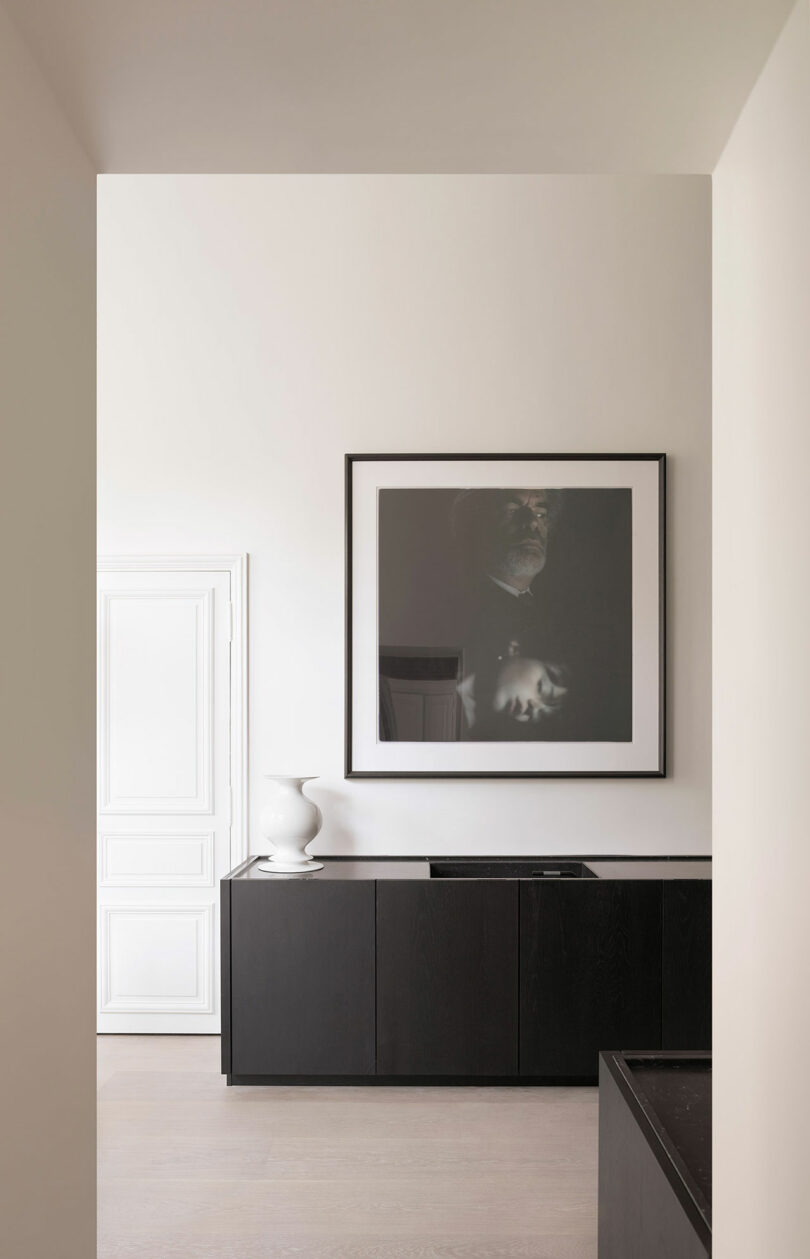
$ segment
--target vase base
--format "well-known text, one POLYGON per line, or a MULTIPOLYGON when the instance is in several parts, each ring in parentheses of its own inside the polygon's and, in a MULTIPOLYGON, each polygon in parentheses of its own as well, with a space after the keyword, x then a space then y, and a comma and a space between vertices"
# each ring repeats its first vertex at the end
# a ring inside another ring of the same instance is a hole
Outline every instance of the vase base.
POLYGON ((264 872, 278 874, 285 874, 306 873, 317 870, 323 869, 323 864, 313 860, 308 860, 301 862, 280 862, 269 859, 257 863, 257 868, 264 872))

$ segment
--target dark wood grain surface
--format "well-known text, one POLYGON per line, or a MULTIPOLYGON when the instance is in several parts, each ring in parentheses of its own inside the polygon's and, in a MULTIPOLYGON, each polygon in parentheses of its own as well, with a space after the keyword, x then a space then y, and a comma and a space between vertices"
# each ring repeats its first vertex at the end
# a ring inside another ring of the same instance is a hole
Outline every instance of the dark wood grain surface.
POLYGON ((374 918, 375 884, 371 882, 319 882, 279 878, 278 883, 234 882, 231 889, 232 1033, 231 1071, 236 1075, 267 1074, 371 1074, 375 1070, 374 918))
POLYGON ((377 1071, 382 1074, 509 1076, 517 1073, 518 890, 516 881, 437 881, 422 883, 379 883, 377 889, 377 1071))
POLYGON ((661 1047, 661 883, 657 881, 632 882, 564 881, 520 883, 520 1072, 527 1075, 597 1077, 599 1050, 613 1046, 656 1048, 661 1047))
POLYGON ((230 1075, 232 1069, 231 1060, 231 962, 230 927, 231 881, 226 879, 220 882, 220 929, 221 999, 221 1069, 223 1074, 230 1075))
POLYGON ((702 1049, 710 1047, 711 882, 703 879, 426 879, 427 862, 387 863, 383 878, 369 879, 383 864, 339 863, 347 879, 247 877, 253 867, 221 883, 222 988, 222 1068, 229 1081, 336 1078, 382 1078, 592 1081, 596 1078, 598 1051, 604 1047, 702 1049))
POLYGON ((690 880, 665 884, 663 890, 663 944, 662 963, 663 1019, 663 1047, 672 1050, 709 1049, 711 1045, 711 937, 712 928, 711 882, 690 880))

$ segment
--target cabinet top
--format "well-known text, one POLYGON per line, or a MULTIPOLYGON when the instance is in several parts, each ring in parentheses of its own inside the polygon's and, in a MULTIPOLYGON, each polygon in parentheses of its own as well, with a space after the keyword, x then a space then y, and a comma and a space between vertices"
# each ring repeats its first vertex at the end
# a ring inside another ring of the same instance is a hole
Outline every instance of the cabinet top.
POLYGON ((587 861, 587 866, 598 879, 614 879, 711 880, 712 874, 711 858, 621 859, 587 861))
POLYGON ((567 855, 563 857, 424 857, 316 857, 324 862, 323 869, 303 874, 277 874, 259 870, 258 863, 268 858, 255 855, 223 877, 227 880, 280 881, 288 878, 297 881, 323 880, 364 881, 393 880, 432 880, 437 882, 456 881, 456 877, 495 879, 534 878, 533 866, 541 863, 545 868, 558 863, 563 867, 582 862, 586 879, 619 880, 710 880, 712 876, 711 858, 705 857, 589 857, 567 855), (437 873, 431 869, 433 863, 465 867, 465 874, 457 876, 437 873), (497 866, 509 867, 508 872, 496 873, 497 866), (480 875, 475 868, 479 864, 481 868, 480 875))
POLYGON ((268 860, 265 856, 252 857, 225 876, 225 879, 279 882, 286 879, 297 881, 328 880, 356 881, 360 880, 373 881, 384 879, 429 880, 431 876, 429 862, 425 859, 336 858, 317 855, 314 859, 324 862, 323 869, 299 874, 272 873, 259 869, 258 862, 268 860))

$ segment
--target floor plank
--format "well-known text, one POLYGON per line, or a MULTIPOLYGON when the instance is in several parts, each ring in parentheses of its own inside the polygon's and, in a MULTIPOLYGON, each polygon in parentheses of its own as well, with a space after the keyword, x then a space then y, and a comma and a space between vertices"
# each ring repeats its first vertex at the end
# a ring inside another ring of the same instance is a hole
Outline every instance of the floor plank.
POLYGON ((99 1259, 457 1259, 596 1259, 597 1091, 592 1088, 285 1087, 228 1089, 219 1073, 218 1037, 99 1037, 99 1259))

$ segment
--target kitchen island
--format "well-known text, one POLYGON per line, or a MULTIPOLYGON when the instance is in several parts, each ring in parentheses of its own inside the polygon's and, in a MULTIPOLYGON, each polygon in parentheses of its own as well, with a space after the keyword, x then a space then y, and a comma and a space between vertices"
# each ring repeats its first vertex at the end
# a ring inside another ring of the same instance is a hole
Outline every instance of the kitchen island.
POLYGON ((711 1253, 711 1058, 709 1054, 604 1052, 600 1056, 599 1113, 599 1259, 703 1259, 711 1253))

